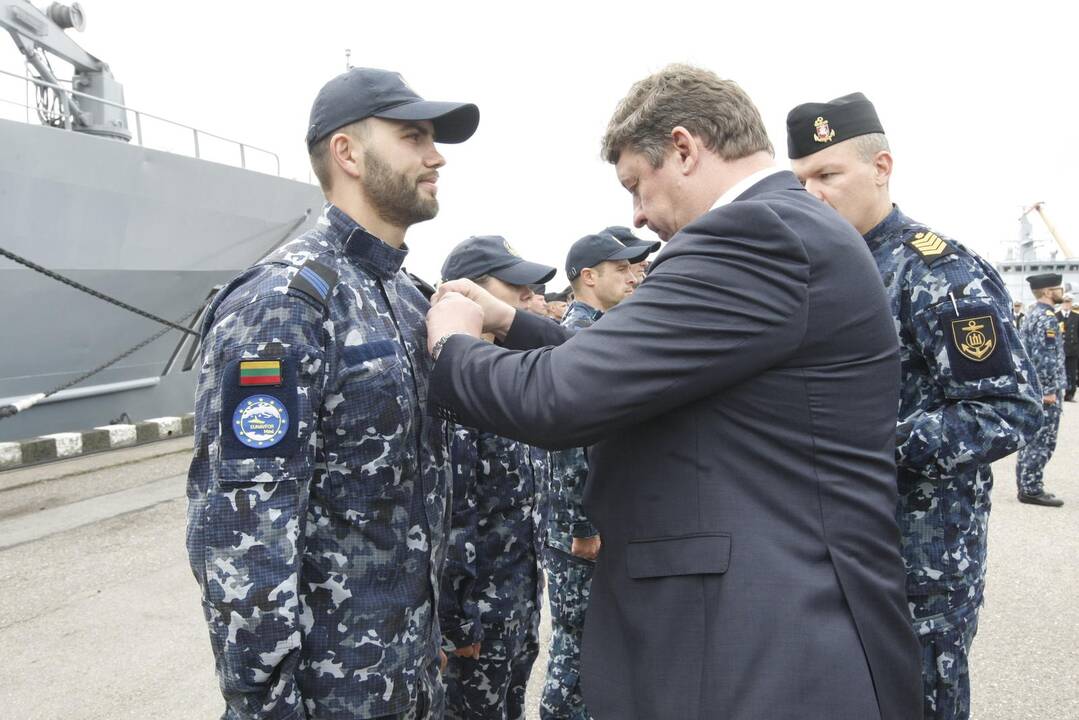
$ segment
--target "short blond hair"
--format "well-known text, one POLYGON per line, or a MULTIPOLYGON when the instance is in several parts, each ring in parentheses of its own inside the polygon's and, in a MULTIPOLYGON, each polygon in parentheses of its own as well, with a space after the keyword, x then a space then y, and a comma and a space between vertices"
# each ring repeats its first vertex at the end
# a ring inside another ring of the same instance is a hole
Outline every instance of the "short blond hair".
POLYGON ((617 163, 621 153, 627 149, 642 153, 656 169, 662 165, 672 143, 671 131, 680 125, 703 142, 705 146, 725 160, 737 160, 763 151, 775 155, 759 112, 749 97, 734 81, 722 79, 711 71, 683 64, 673 64, 634 84, 617 106, 603 138, 601 156, 606 162, 617 163))

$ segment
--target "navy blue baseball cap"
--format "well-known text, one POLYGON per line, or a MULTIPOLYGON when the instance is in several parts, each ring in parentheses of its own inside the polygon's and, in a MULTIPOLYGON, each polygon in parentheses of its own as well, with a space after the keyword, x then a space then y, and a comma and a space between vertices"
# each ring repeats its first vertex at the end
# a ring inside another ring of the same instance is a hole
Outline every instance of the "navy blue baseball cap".
POLYGON ((462 279, 475 279, 488 274, 511 285, 531 285, 545 283, 553 278, 556 272, 554 267, 525 261, 502 236, 473 236, 459 243, 450 253, 443 264, 441 272, 443 281, 462 279))
POLYGON ((607 261, 627 260, 631 263, 641 262, 649 253, 648 248, 634 247, 626 247, 608 233, 587 235, 576 241, 571 247, 567 256, 565 271, 570 281, 576 279, 584 268, 595 267, 601 263, 607 261))
POLYGON ((609 226, 602 231, 612 236, 626 247, 630 247, 647 248, 647 255, 656 252, 662 247, 660 241, 648 241, 638 238, 628 227, 622 226, 609 226))
POLYGON ((357 67, 333 78, 322 87, 312 105, 306 141, 309 150, 318 142, 342 127, 369 117, 408 121, 431 120, 434 126, 435 141, 442 143, 461 143, 472 136, 479 124, 479 110, 476 105, 468 103, 426 101, 411 89, 399 73, 380 69, 357 67))

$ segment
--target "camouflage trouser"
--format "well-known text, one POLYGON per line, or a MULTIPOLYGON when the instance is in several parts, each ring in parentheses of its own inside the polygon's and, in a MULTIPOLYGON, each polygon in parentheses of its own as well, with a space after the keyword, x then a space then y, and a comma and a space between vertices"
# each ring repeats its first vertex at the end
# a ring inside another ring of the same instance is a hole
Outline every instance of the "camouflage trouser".
POLYGON ((541 701, 540 716, 542 720, 590 720, 582 697, 580 686, 580 649, 585 615, 589 602, 593 563, 577 558, 557 549, 544 547, 544 561, 549 587, 552 628, 552 636, 546 680, 541 701))
POLYGON ((954 610, 954 596, 940 595, 908 599, 914 615, 913 625, 921 645, 923 669, 924 720, 968 720, 970 715, 970 683, 968 657, 978 624, 978 611, 981 601, 981 593, 977 592, 977 598, 954 610))
POLYGON ((1026 494, 1040 494, 1043 490, 1043 476, 1044 468, 1051 458, 1056 446, 1061 413, 1058 393, 1058 403, 1044 406, 1045 416, 1044 424, 1030 443, 1018 451, 1017 482, 1019 492, 1026 494))
MULTIPOLYGON (((406 711, 386 716, 380 716, 377 720, 441 720, 444 715, 445 696, 439 672, 440 659, 430 665, 418 685, 416 703, 406 711)), ((309 720, 318 720, 312 716, 309 720)))
POLYGON ((532 612, 528 622, 523 623, 523 629, 500 636, 496 630, 485 627, 479 660, 450 655, 445 675, 446 689, 445 720, 525 720, 525 692, 533 664, 538 654, 538 610, 532 612))

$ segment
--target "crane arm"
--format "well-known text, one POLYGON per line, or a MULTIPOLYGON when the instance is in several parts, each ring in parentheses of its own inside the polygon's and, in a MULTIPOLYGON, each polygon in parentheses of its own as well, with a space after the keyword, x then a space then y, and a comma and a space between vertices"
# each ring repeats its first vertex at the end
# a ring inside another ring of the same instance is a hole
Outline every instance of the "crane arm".
MULTIPOLYGON (((87 52, 66 34, 50 8, 48 15, 26 0, 0 0, 0 25, 10 33, 23 53, 38 47, 70 63, 79 71, 88 72, 108 71, 107 64, 87 52)), ((68 10, 66 17, 71 26, 81 30, 82 14, 77 3, 68 10)))

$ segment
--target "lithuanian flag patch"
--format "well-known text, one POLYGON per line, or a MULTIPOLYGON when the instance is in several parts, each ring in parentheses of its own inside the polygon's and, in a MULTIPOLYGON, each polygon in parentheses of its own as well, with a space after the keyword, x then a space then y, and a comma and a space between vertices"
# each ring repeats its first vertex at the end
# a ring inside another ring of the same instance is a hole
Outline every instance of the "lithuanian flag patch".
POLYGON ((239 386, 280 386, 282 382, 281 360, 253 360, 251 361, 241 361, 239 367, 239 386))

